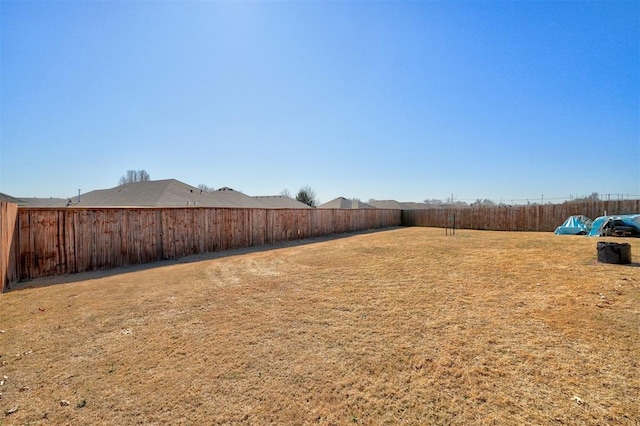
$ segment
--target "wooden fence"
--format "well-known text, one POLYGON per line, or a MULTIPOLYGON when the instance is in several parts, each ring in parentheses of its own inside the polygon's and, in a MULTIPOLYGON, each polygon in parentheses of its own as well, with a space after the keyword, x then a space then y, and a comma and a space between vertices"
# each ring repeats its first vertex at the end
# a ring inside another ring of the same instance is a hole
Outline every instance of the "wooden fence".
POLYGON ((8 287, 11 282, 17 281, 15 274, 15 268, 13 268, 16 259, 14 247, 12 243, 14 237, 18 206, 16 204, 0 201, 0 288, 1 293, 8 287))
POLYGON ((468 229, 512 231, 552 231, 571 215, 582 214, 592 218, 605 215, 640 213, 640 200, 618 200, 553 205, 474 207, 454 209, 401 210, 275 209, 184 208, 18 208, 15 204, 0 202, 0 276, 3 292, 12 283, 22 280, 54 275, 112 268, 192 255, 355 231, 401 225, 444 227, 455 214, 457 228, 468 229))
POLYGON ((557 204, 522 206, 504 206, 486 207, 478 206, 463 208, 438 208, 422 210, 403 210, 402 215, 402 225, 410 226, 446 227, 455 214, 456 227, 462 229, 510 231, 553 231, 571 215, 584 215, 594 219, 599 216, 605 215, 632 214, 640 213, 640 200, 616 200, 614 201, 597 201, 557 204))
POLYGON ((192 208, 17 208, 17 216, 5 215, 3 202, 2 227, 2 266, 1 273, 7 288, 10 283, 22 280, 54 275, 112 268, 192 255, 275 243, 306 238, 400 225, 401 211, 394 210, 272 209, 192 208))

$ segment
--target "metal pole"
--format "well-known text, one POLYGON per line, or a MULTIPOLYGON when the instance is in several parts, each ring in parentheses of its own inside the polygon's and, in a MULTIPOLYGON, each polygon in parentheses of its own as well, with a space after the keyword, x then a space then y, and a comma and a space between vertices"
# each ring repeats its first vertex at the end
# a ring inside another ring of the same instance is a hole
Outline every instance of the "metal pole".
POLYGON ((456 216, 454 212, 453 219, 453 231, 452 235, 455 235, 456 223, 456 216))

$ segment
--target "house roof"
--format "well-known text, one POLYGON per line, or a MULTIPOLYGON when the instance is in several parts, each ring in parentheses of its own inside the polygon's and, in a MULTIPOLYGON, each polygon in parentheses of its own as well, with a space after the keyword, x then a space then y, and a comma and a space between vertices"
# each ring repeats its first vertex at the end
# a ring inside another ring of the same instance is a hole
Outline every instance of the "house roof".
POLYGON ((379 209, 393 209, 402 210, 402 208, 399 202, 395 200, 371 200, 370 199, 369 204, 379 209))
POLYGON ((368 203, 378 209, 387 209, 406 210, 425 209, 429 207, 425 204, 412 202, 399 202, 395 200, 372 200, 368 203))
POLYGON ((300 202, 290 197, 281 195, 276 195, 272 196, 256 196, 252 197, 262 202, 268 204, 272 208, 287 208, 304 209, 308 209, 313 208, 305 204, 300 202))
POLYGON ((275 208, 312 208, 287 196, 262 196, 252 197, 228 187, 224 187, 212 192, 207 192, 174 179, 150 181, 130 183, 111 188, 91 191, 80 195, 79 200, 77 194, 70 198, 25 198, 22 204, 32 207, 174 207, 196 206, 201 207, 258 208, 270 209, 275 208))
POLYGON ((423 203, 411 202, 401 202, 401 207, 402 205, 403 210, 418 210, 432 208, 428 205, 423 203))
POLYGON ((22 200, 3 193, 0 193, 0 201, 10 202, 11 203, 18 204, 22 202, 22 200))
POLYGON ((343 197, 339 197, 328 202, 318 206, 318 208, 327 209, 371 209, 376 208, 369 204, 356 200, 347 199, 343 197))
MULTIPOLYGON (((252 197, 228 187, 224 187, 212 192, 205 191, 174 179, 167 179, 126 184, 107 189, 96 190, 66 198, 31 198, 27 197, 17 198, 0 193, 0 200, 6 200, 30 207, 185 207, 189 206, 210 207, 248 208, 262 208, 267 209, 282 208, 307 209, 311 207, 292 198, 283 195, 261 196, 252 197)), ((364 203, 358 200, 351 200, 344 197, 339 197, 317 207, 327 209, 368 209, 372 208, 406 210, 428 208, 428 206, 420 203, 402 203, 395 200, 373 200, 368 203, 364 203)))
POLYGON ((224 187, 209 194, 217 200, 217 202, 223 202, 229 204, 224 206, 211 206, 214 207, 228 207, 251 208, 271 208, 268 204, 261 201, 253 197, 252 197, 228 187, 224 187))
POLYGON ((19 206, 34 207, 66 207, 69 203, 69 199, 63 198, 52 198, 22 197, 19 202, 19 206))
POLYGON ((266 204, 240 192, 227 188, 221 191, 207 192, 174 179, 161 180, 131 183, 108 189, 97 190, 81 194, 78 201, 78 195, 71 198, 71 206, 78 207, 185 207, 189 206, 212 207, 257 208, 269 208, 266 204))

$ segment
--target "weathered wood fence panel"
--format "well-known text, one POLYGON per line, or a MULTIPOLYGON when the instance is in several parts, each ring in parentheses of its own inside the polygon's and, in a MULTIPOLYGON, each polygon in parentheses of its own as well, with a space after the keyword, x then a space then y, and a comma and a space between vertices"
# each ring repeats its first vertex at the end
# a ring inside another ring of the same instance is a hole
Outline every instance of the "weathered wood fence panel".
POLYGON ((8 284, 22 280, 54 275, 112 268, 225 250, 255 246, 333 234, 400 225, 400 210, 374 210, 362 211, 299 209, 161 208, 18 208, 14 205, 2 203, 2 251, 0 276, 8 284))
POLYGON ((18 277, 16 267, 17 263, 16 258, 16 241, 14 237, 16 233, 17 217, 17 212, 18 208, 17 204, 0 201, 0 288, 0 292, 4 291, 10 283, 17 281, 18 277))
POLYGON ((462 208, 439 208, 420 210, 402 210, 402 225, 410 226, 446 227, 455 214, 456 228, 465 229, 509 231, 554 231, 556 227, 562 224, 569 216, 582 214, 594 220, 597 216, 640 213, 640 200, 617 200, 613 201, 598 201, 542 205, 520 206, 477 206, 462 208))

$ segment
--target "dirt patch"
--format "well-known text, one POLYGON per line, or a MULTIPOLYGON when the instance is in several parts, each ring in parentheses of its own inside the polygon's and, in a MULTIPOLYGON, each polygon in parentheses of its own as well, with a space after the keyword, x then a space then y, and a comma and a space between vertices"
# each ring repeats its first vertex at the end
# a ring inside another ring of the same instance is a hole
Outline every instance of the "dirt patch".
MULTIPOLYGON (((0 327, 0 416, 5 424, 253 424, 276 423, 299 424, 637 424, 640 414, 637 402, 640 395, 640 267, 600 264, 596 260, 596 240, 584 237, 558 237, 550 234, 458 231, 455 237, 445 237, 442 229, 406 228, 339 239, 128 271, 80 281, 9 292, 1 296, 0 327)), ((640 252, 640 240, 627 240, 636 254, 640 252)))

